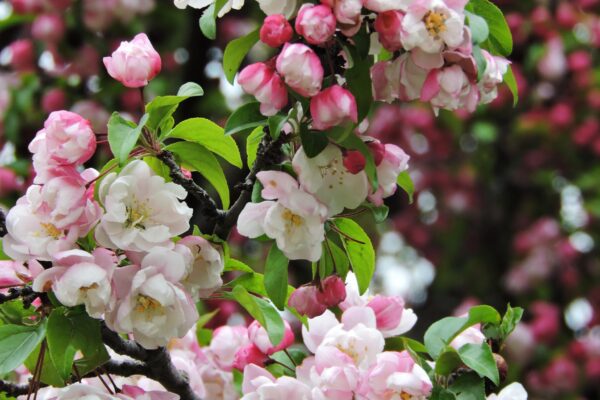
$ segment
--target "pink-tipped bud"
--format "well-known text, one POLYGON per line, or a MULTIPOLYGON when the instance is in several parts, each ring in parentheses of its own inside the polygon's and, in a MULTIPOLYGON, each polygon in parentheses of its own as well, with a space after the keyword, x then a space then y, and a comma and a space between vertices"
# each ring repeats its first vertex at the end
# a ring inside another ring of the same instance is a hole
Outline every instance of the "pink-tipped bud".
POLYGON ((321 282, 321 289, 317 293, 317 300, 328 308, 336 306, 340 303, 346 299, 346 287, 344 282, 339 276, 333 275, 328 277, 321 282))
POLYGON ((357 174, 364 170, 366 164, 366 160, 364 156, 359 151, 355 150, 347 151, 343 159, 343 163, 346 169, 352 174, 357 174))
POLYGON ((310 318, 316 317, 322 314, 326 311, 327 307, 317 299, 318 289, 314 286, 310 285, 308 286, 303 286, 295 290, 291 295, 288 301, 288 305, 296 310, 299 314, 308 316, 310 318))
POLYGON ((233 364, 233 368, 243 371, 246 366, 250 364, 254 364, 258 366, 263 367, 267 357, 262 351, 252 343, 250 343, 240 348, 235 354, 233 364))
POLYGON ((404 302, 400 297, 394 296, 385 296, 377 295, 366 305, 375 311, 377 328, 381 330, 391 330, 398 326, 401 320, 404 307, 404 302))
POLYGON ((313 118, 313 128, 322 131, 344 123, 350 121, 356 123, 358 122, 357 105, 355 98, 352 93, 338 85, 333 85, 319 93, 311 99, 310 108, 311 114, 313 118))
POLYGON ((261 326, 259 322, 255 320, 248 326, 248 336, 251 342, 263 353, 267 355, 270 355, 287 348, 293 344, 295 339, 293 332, 288 322, 284 321, 285 330, 284 331, 284 336, 282 340, 278 345, 274 346, 270 340, 267 331, 261 326))
POLYGON ((296 31, 305 38, 308 43, 315 45, 319 45, 325 43, 334 35, 336 28, 336 19, 331 8, 325 5, 304 4, 300 9, 297 16, 295 24, 296 31))
POLYGON ((380 13, 376 18, 374 26, 379 35, 379 41, 386 50, 393 52, 397 51, 403 48, 401 37, 402 33, 402 22, 405 15, 400 12, 392 10, 380 13))
POLYGON ((266 17, 260 30, 260 40, 271 47, 276 48, 281 46, 292 39, 293 33, 292 27, 283 14, 274 14, 266 17))
POLYGON ((376 166, 379 166, 383 160, 386 152, 386 149, 384 144, 378 141, 373 141, 368 143, 367 144, 367 145, 371 152, 373 156, 374 160, 376 166))
POLYGON ((143 32, 134 37, 132 41, 128 42, 122 42, 120 46, 114 51, 110 57, 104 57, 103 62, 110 76, 122 83, 125 87, 136 88, 145 86, 160 72, 162 64, 160 56, 156 51, 148 38, 143 32))
POLYGON ((33 69, 35 53, 34 47, 32 41, 28 39, 21 39, 15 41, 9 45, 10 59, 10 64, 13 69, 17 71, 25 71, 33 69))

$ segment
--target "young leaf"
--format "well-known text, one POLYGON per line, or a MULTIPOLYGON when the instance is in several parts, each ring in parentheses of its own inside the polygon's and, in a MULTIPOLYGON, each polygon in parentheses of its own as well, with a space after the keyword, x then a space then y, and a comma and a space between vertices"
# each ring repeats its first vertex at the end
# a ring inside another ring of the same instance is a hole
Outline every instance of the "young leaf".
POLYGON ((498 7, 488 0, 470 0, 465 9, 468 11, 481 17, 486 21, 489 28, 489 38, 482 46, 494 54, 506 56, 512 54, 513 44, 512 35, 503 13, 498 7))
POLYGON ((407 194, 409 198, 409 202, 412 204, 413 200, 414 192, 415 191, 414 184, 408 172, 404 171, 404 172, 400 173, 397 179, 397 183, 407 194))
POLYGON ((230 271, 239 271, 249 273, 254 273, 254 270, 250 267, 244 263, 238 260, 230 258, 228 258, 225 262, 224 270, 225 272, 230 271))
POLYGON ((445 347, 449 344, 456 334, 462 330, 468 318, 452 317, 446 317, 441 320, 436 322, 429 327, 424 336, 424 343, 430 355, 435 359, 437 359, 445 347))
POLYGON ((453 348, 449 347, 440 355, 436 361, 435 366, 435 373, 439 375, 445 376, 449 375, 457 369, 462 363, 461 359, 458 353, 453 348))
POLYGON ((517 82, 512 68, 513 67, 509 66, 507 71, 504 76, 503 79, 505 83, 508 87, 512 94, 513 98, 513 107, 516 106, 519 100, 519 95, 517 82))
POLYGON ((473 306, 469 311, 468 316, 467 326, 464 327, 471 326, 481 323, 486 324, 499 324, 501 321, 501 317, 497 310, 490 306, 484 305, 473 306))
POLYGON ((128 158, 130 153, 136 145, 143 128, 150 115, 144 114, 138 125, 123 118, 118 112, 114 112, 111 117, 108 123, 108 139, 111 151, 117 160, 118 158, 120 166, 124 165, 128 158))
POLYGON ((185 98, 202 96, 204 95, 204 91, 202 87, 198 84, 194 82, 187 82, 181 86, 178 91, 177 94, 178 97, 187 97, 185 98))
POLYGON ((267 126, 267 118, 260 113, 260 103, 256 102, 252 102, 244 105, 232 113, 228 119, 225 126, 225 135, 228 136, 240 132, 248 132, 259 126, 267 126))
POLYGON ((202 96, 204 93, 203 89, 197 84, 193 82, 187 82, 180 87, 176 96, 156 96, 151 102, 146 105, 146 113, 150 115, 146 126, 151 130, 155 131, 160 127, 162 133, 168 132, 169 121, 181 102, 185 101, 191 97, 202 96))
POLYGON ((192 171, 196 171, 206 178, 215 189, 220 196, 223 208, 228 209, 230 204, 230 197, 229 188, 224 171, 215 156, 203 146, 195 143, 185 142, 176 142, 164 148, 174 153, 177 159, 183 167, 192 171))
POLYGON ((368 288, 372 278, 375 268, 375 253, 370 239, 361 227, 355 221, 345 218, 339 218, 334 221, 337 228, 341 233, 340 237, 345 248, 353 270, 356 276, 360 293, 364 293, 368 288))
POLYGON ((506 339, 512 332, 520 321, 523 315, 524 310, 519 307, 513 308, 508 304, 506 312, 502 320, 500 327, 503 339, 506 339))
POLYGON ((486 400, 484 381, 476 373, 470 372, 468 373, 462 374, 448 387, 449 391, 455 394, 459 400, 486 400))
POLYGON ((243 60, 252 47, 259 41, 259 29, 256 29, 244 37, 238 38, 230 42, 225 49, 223 59, 223 67, 225 75, 228 81, 233 84, 235 76, 243 60))
POLYGON ((289 118, 287 115, 276 114, 268 118, 269 132, 272 138, 276 140, 280 135, 283 128, 289 118))
POLYGON ((252 295, 241 285, 237 285, 232 289, 232 294, 236 301, 255 319, 266 329, 270 340, 273 345, 279 344, 283 338, 284 328, 283 320, 274 307, 264 300, 252 295))
POLYGON ((177 138, 202 145, 212 152, 220 156, 231 164, 242 169, 242 161, 238 147, 234 139, 224 134, 224 130, 219 126, 210 120, 203 118, 192 118, 183 121, 175 126, 168 134, 166 138, 177 138))
POLYGON ((199 20, 199 26, 202 33, 209 39, 214 40, 216 37, 216 23, 215 2, 205 9, 202 15, 199 20))
POLYGON ((258 150, 260 143, 265 135, 264 130, 262 126, 258 126, 249 134, 246 140, 246 144, 247 164, 248 168, 251 169, 256 159, 258 150))
POLYGON ((46 330, 46 321, 43 321, 36 326, 4 325, 0 327, 0 375, 5 375, 21 365, 34 350, 45 336, 46 330))
POLYGON ((329 142, 327 135, 323 132, 317 131, 309 131, 303 127, 300 131, 300 136, 302 145, 305 153, 309 158, 313 158, 320 154, 327 146, 329 142))
POLYGON ((329 239, 327 239, 323 246, 323 254, 319 263, 319 267, 324 269, 322 272, 320 268, 320 276, 323 278, 331 274, 335 270, 344 281, 349 270, 350 262, 346 253, 346 252, 329 239))
POLYGON ((264 282, 265 288, 269 296, 273 303, 278 309, 283 310, 286 304, 288 281, 288 259, 278 247, 275 242, 271 247, 266 261, 264 275, 264 282))
POLYGON ((496 362, 494 358, 491 350, 487 343, 483 343, 479 345, 471 344, 463 345, 458 351, 460 357, 465 364, 482 377, 486 377, 492 381, 497 387, 499 384, 499 373, 496 362))

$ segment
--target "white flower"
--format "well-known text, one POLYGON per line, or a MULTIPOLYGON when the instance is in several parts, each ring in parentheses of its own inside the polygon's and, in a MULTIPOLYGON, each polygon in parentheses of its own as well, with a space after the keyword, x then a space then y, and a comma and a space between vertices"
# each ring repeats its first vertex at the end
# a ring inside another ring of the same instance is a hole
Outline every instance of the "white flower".
POLYGON ((99 196, 106 212, 96 230, 96 238, 101 245, 109 248, 136 251, 147 251, 155 246, 172 247, 171 238, 188 230, 192 211, 186 204, 181 202, 188 195, 182 186, 169 182, 165 182, 163 178, 156 175, 146 163, 140 160, 136 160, 125 166, 119 174, 113 173, 105 177, 100 186, 99 196))
POLYGON ((298 183, 288 174, 275 171, 262 171, 257 176, 264 187, 262 195, 267 201, 247 204, 238 219, 238 232, 246 237, 255 238, 265 234, 276 241, 278 248, 290 259, 305 259, 311 261, 316 261, 320 259, 322 251, 321 244, 325 238, 324 224, 327 213, 326 208, 312 195, 298 188, 298 183))
POLYGON ((528 396, 527 392, 524 388, 520 383, 514 382, 506 387, 497 394, 492 394, 486 398, 488 400, 527 400, 528 396))
POLYGON ((106 390, 90 385, 80 383, 76 383, 59 390, 59 392, 56 397, 49 398, 49 400, 116 400, 120 400, 120 398, 107 393, 106 390))
POLYGON ((166 345, 170 339, 184 336, 199 318, 194 301, 179 282, 184 277, 186 270, 186 259, 179 252, 156 246, 144 258, 132 279, 128 294, 120 301, 118 306, 107 321, 111 329, 125 333, 133 333, 136 341, 146 348, 151 349, 166 345))
POLYGON ((343 164, 342 152, 337 146, 330 144, 317 156, 313 158, 309 158, 302 148, 296 153, 292 163, 302 188, 311 193, 328 208, 329 212, 328 216, 333 216, 338 214, 346 208, 355 209, 367 198, 369 187, 366 173, 362 171, 357 174, 351 174, 343 164))
POLYGON ((204 238, 197 236, 187 236, 178 242, 177 247, 184 246, 191 251, 191 261, 188 265, 187 275, 183 278, 182 282, 187 289, 203 298, 210 296, 215 290, 222 286, 223 282, 221 277, 224 267, 223 260, 220 253, 204 238))
MULTIPOLYGON (((177 8, 184 9, 189 6, 193 8, 200 9, 207 7, 214 3, 217 0, 174 0, 174 4, 177 8)), ((232 9, 239 10, 244 6, 244 0, 228 0, 218 13, 218 17, 222 17, 232 9)))
POLYGON ((291 17, 294 13, 296 9, 297 5, 297 0, 257 0, 259 6, 264 13, 268 15, 279 14, 284 14, 287 18, 291 17))
POLYGON ((503 82, 503 78, 507 71, 510 63, 506 58, 491 55, 488 51, 482 50, 482 53, 487 61, 486 68, 478 85, 481 98, 480 101, 483 104, 487 104, 493 101, 497 96, 497 86, 503 82))

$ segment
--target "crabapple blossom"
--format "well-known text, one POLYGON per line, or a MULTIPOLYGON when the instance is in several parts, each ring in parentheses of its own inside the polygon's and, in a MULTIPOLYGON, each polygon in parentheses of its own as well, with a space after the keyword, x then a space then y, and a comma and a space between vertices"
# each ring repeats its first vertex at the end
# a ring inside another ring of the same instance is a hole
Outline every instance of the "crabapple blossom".
POLYGON ((283 48, 276 61, 276 67, 277 71, 284 79, 286 84, 299 94, 305 97, 311 97, 317 94, 321 89, 324 72, 321 62, 312 49, 305 45, 300 43, 287 43, 283 48))
POLYGON ((395 10, 406 11, 413 1, 414 0, 364 0, 364 7, 372 11, 380 13, 395 10))
POLYGON ((205 239, 199 236, 186 236, 178 242, 176 247, 181 246, 187 247, 191 252, 191 261, 188 265, 188 270, 182 282, 192 293, 196 293, 203 298, 210 296, 215 290, 222 286, 223 282, 221 276, 224 266, 223 260, 220 253, 205 239))
POLYGON ((300 400, 311 399, 310 388, 306 385, 298 380, 287 376, 283 376, 276 379, 272 374, 265 369, 250 363, 244 370, 244 376, 242 384, 243 400, 260 400, 279 399, 300 400))
POLYGON ((310 318, 316 317, 324 313, 327 308, 327 306, 318 299, 318 294, 319 292, 317 287, 312 285, 305 286, 301 286, 293 291, 288 300, 288 305, 296 310, 299 314, 308 316, 310 318))
POLYGON ((337 276, 333 275, 322 280, 318 289, 316 297, 317 297, 317 300, 328 308, 337 306, 340 303, 345 300, 346 296, 346 291, 345 284, 341 278, 337 276))
POLYGON ((341 32, 350 37, 357 33, 361 25, 361 12, 363 5, 363 0, 321 0, 322 3, 329 6, 334 10, 334 14, 340 26, 341 32))
POLYGON ((156 246, 172 246, 171 238, 188 230, 192 211, 185 203, 179 202, 187 197, 187 192, 181 186, 171 182, 167 182, 161 177, 155 174, 149 166, 142 160, 135 160, 126 165, 119 173, 111 173, 102 180, 99 190, 99 198, 105 209, 105 213, 95 231, 97 240, 101 245, 109 248, 136 251, 147 251, 156 246))
POLYGON ((478 85, 482 104, 487 104, 493 101, 497 97, 498 93, 497 86, 503 82, 503 78, 507 71, 510 64, 509 61, 502 57, 494 56, 485 50, 481 51, 487 63, 481 79, 478 85))
POLYGON ((185 257, 175 251, 160 247, 155 247, 142 259, 141 266, 134 269, 135 273, 130 283, 129 291, 124 298, 120 299, 107 322, 111 328, 118 332, 133 333, 136 341, 145 348, 151 349, 166 345, 170 339, 184 336, 194 324, 199 317, 194 302, 179 282, 184 277, 186 270, 186 262, 185 257))
POLYGON ((456 64, 437 70, 432 70, 425 81, 421 95, 421 101, 430 101, 436 112, 439 108, 450 110, 465 109, 471 112, 475 110, 479 99, 479 91, 475 82, 473 82, 461 67, 460 65, 456 64))
POLYGON ((336 146, 330 143, 320 154, 313 158, 308 157, 301 147, 293 158, 292 164, 302 188, 311 193, 320 201, 327 206, 329 216, 337 215, 346 208, 355 210, 368 196, 368 180, 365 171, 353 174, 344 167, 342 151, 336 146))
POLYGON ((105 388, 98 388, 94 386, 81 383, 76 383, 59 390, 59 393, 54 397, 50 397, 49 400, 78 400, 82 399, 89 400, 121 400, 122 398, 108 393, 105 388))
POLYGON ((375 364, 367 371, 361 384, 360 393, 367 400, 375 400, 383 398, 407 398, 421 400, 428 398, 432 390, 432 382, 424 369, 414 362, 407 350, 402 352, 383 352, 377 355, 375 364))
POLYGON ((293 35, 293 29, 283 14, 274 14, 266 17, 260 30, 260 40, 264 43, 272 47, 277 48, 281 46, 292 39, 293 35))
POLYGON ((316 398, 335 399, 353 399, 360 381, 360 372, 354 362, 352 357, 336 347, 328 346, 320 346, 314 357, 307 358, 299 368, 298 376, 301 380, 306 379, 309 386, 313 387, 313 396, 316 398))
POLYGON ((397 180, 400 173, 408 169, 408 162, 410 158, 400 147, 392 144, 387 144, 383 147, 385 152, 381 161, 377 166, 377 173, 379 185, 376 191, 369 194, 369 200, 374 204, 378 206, 383 205, 383 199, 393 195, 397 189, 397 180))
POLYGON ((289 18, 293 15, 296 9, 298 0, 256 0, 259 6, 264 13, 268 15, 278 14, 282 14, 289 18))
POLYGON ((374 25, 375 29, 379 35, 379 40, 385 49, 391 52, 397 51, 403 48, 402 37, 402 22, 404 14, 397 11, 391 10, 378 14, 374 25))
POLYGON ((229 326, 225 325, 218 328, 213 332, 213 336, 209 348, 209 352, 212 358, 219 367, 227 372, 232 370, 235 359, 236 352, 241 348, 251 343, 248 337, 247 328, 244 326, 229 326))
POLYGON ((30 271, 22 262, 6 260, 2 260, 4 261, 0 261, 0 286, 7 287, 12 286, 16 286, 22 284, 31 280, 31 276, 30 271))
POLYGON ((487 400, 527 400, 528 396, 527 392, 521 384, 517 382, 515 382, 503 388, 498 394, 492 394, 487 397, 487 400))
POLYGON ((55 43, 61 40, 65 32, 65 24, 62 18, 56 14, 42 14, 44 15, 37 16, 32 25, 32 36, 39 40, 44 40, 53 43, 55 43))
POLYGON ((288 322, 284 320, 284 336, 282 340, 278 345, 274 346, 270 340, 267 331, 261 326, 259 322, 255 320, 248 327, 248 336, 251 342, 264 354, 269 355, 285 349, 292 345, 294 342, 294 335, 288 322))
POLYGON ((114 51, 110 57, 104 57, 103 62, 110 76, 122 83, 125 87, 136 88, 145 86, 161 71, 161 60, 160 56, 153 47, 146 34, 140 33, 134 37, 132 41, 128 42, 121 42, 120 46, 114 51))
POLYGON ((129 399, 140 400, 179 400, 179 396, 175 394, 169 392, 159 391, 147 391, 139 387, 131 385, 123 385, 121 393, 117 396, 125 400, 129 399))
POLYGON ((260 110, 263 115, 270 116, 274 115, 288 103, 288 96, 286 88, 277 72, 270 67, 263 63, 256 63, 248 66, 242 70, 237 78, 238 82, 245 92, 252 95, 261 103, 260 110))
POLYGON ((410 50, 418 48, 427 53, 440 53, 446 45, 451 48, 459 46, 463 42, 464 26, 464 7, 466 0, 453 1, 443 0, 416 0, 410 4, 402 21, 402 28, 404 32, 403 39, 404 46, 406 50, 410 50))
POLYGON ((84 178, 86 174, 78 175, 73 174, 51 179, 44 186, 36 185, 30 186, 26 193, 8 213, 6 217, 7 236, 3 240, 4 250, 12 259, 24 261, 30 258, 37 258, 41 260, 51 260, 53 254, 73 248, 78 238, 85 236, 101 217, 101 210, 99 206, 94 200, 90 199, 88 191, 84 185, 88 180, 84 178))
POLYGON ((114 271, 117 265, 117 258, 114 252, 101 248, 96 248, 91 254, 78 249, 61 252, 53 256, 55 260, 52 268, 45 270, 36 277, 33 284, 34 290, 41 292, 51 289, 61 303, 66 306, 71 307, 84 304, 89 315, 95 318, 100 318, 111 305, 112 296, 112 289, 111 282, 114 271))
POLYGON ((325 5, 304 4, 300 9, 296 18, 295 27, 297 33, 304 37, 307 42, 314 45, 324 44, 334 35, 336 27, 336 20, 331 8, 325 5))
POLYGON ((302 335, 303 341, 308 350, 315 354, 327 333, 332 329, 340 324, 335 315, 332 311, 326 310, 322 315, 308 319, 307 326, 303 325, 302 328, 302 335))
POLYGON ((312 195, 300 189, 298 183, 288 174, 275 171, 263 171, 257 174, 257 178, 263 185, 262 197, 267 200, 260 203, 250 203, 245 206, 238 219, 238 232, 244 236, 255 238, 264 234, 275 240, 278 247, 289 259, 305 259, 311 261, 316 261, 320 259, 322 251, 321 243, 324 239, 324 224, 327 214, 327 208, 312 195))
POLYGON ((410 53, 405 53, 393 61, 388 61, 376 63, 371 70, 371 75, 373 78, 373 91, 375 100, 390 102, 396 99, 407 101, 418 99, 420 98, 422 89, 429 72, 428 70, 418 66, 414 61, 410 53))
POLYGON ((317 130, 326 130, 349 121, 356 123, 358 122, 357 109, 356 101, 352 93, 338 85, 333 85, 314 96, 311 100, 310 105, 310 109, 313 120, 312 127, 317 130))
POLYGON ((29 145, 29 149, 33 154, 33 164, 37 174, 34 183, 44 183, 52 175, 51 170, 65 166, 73 166, 82 164, 91 158, 96 149, 96 138, 89 121, 77 114, 69 111, 55 111, 50 114, 44 123, 44 129, 39 131, 29 145))
POLYGON ((250 343, 237 350, 234 358, 233 367, 238 370, 243 371, 246 366, 250 364, 253 364, 261 367, 265 365, 267 358, 266 354, 261 351, 254 343, 250 343))

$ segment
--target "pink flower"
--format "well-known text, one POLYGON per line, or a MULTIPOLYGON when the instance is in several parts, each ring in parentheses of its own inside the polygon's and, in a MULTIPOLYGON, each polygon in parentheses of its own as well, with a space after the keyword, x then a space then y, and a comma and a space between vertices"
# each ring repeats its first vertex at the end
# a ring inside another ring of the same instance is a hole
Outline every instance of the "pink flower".
POLYGON ((353 399, 355 393, 358 388, 360 377, 359 371, 352 356, 337 348, 332 346, 321 346, 317 351, 314 358, 314 365, 311 369, 311 375, 312 385, 318 388, 325 398, 332 399, 353 399))
POLYGON ((369 200, 374 204, 379 206, 383 204, 383 199, 393 195, 397 189, 397 180, 400 173, 407 170, 410 157, 398 146, 391 144, 386 144, 384 148, 385 150, 381 163, 377 166, 377 170, 379 185, 377 190, 369 195, 369 200))
POLYGON ((343 34, 350 37, 357 33, 361 25, 361 12, 363 5, 363 0, 321 0, 321 3, 327 5, 333 9, 341 30, 343 34))
POLYGON ((318 301, 328 308, 336 306, 343 301, 346 297, 346 291, 345 284, 340 277, 333 275, 321 281, 321 287, 318 291, 316 296, 318 301))
POLYGON ((35 49, 32 41, 28 39, 20 39, 11 43, 8 47, 10 59, 10 65, 14 70, 22 72, 32 70, 34 67, 35 49))
POLYGON ((223 260, 220 253, 205 239, 199 236, 193 236, 189 235, 182 239, 177 243, 176 248, 179 246, 186 246, 191 252, 191 261, 188 265, 186 274, 182 281, 184 285, 191 293, 205 298, 209 296, 216 290, 222 286, 223 282, 221 276, 224 266, 223 260))
POLYGON ((260 400, 277 399, 300 400, 312 398, 310 388, 306 385, 298 380, 290 377, 284 376, 276 379, 271 373, 264 369, 253 364, 250 364, 244 368, 244 377, 242 385, 242 391, 244 395, 241 400, 260 400))
POLYGON ((21 285, 30 281, 31 280, 31 276, 30 272, 27 268, 22 262, 14 261, 0 261, 0 285, 5 287, 12 286, 21 285))
POLYGON ((260 30, 260 40, 271 47, 277 48, 281 46, 292 39, 293 33, 293 29, 283 14, 274 14, 266 17, 260 30))
POLYGON ((360 392, 367 399, 394 398, 427 398, 431 393, 432 387, 432 383, 426 372, 418 365, 414 361, 408 352, 404 351, 402 352, 384 352, 377 355, 376 364, 369 369, 362 381, 360 392))
POLYGON ((307 97, 311 97, 317 94, 321 88, 324 73, 322 65, 317 55, 306 45, 298 43, 293 44, 287 43, 277 58, 276 64, 276 68, 279 74, 284 77, 285 83, 302 96, 307 97))
POLYGON ((567 71, 568 63, 565 53, 564 45, 560 36, 556 36, 551 38, 546 45, 546 51, 543 57, 540 59, 537 67, 539 72, 545 79, 554 80, 561 78, 567 71))
POLYGON ((427 53, 440 53, 446 45, 451 48, 459 46, 463 42, 464 26, 464 6, 466 1, 460 0, 456 1, 452 0, 417 0, 411 3, 402 22, 402 27, 404 32, 403 41, 406 50, 411 50, 415 48, 419 48, 427 53))
POLYGON ((279 75, 271 68, 263 63, 256 63, 248 66, 241 71, 238 77, 238 82, 246 93, 253 95, 261 104, 260 109, 262 114, 266 116, 274 115, 288 103, 288 98, 287 91, 279 75))
POLYGON ((479 91, 476 85, 459 65, 455 64, 441 69, 432 70, 427 77, 421 93, 421 100, 430 102, 436 112, 439 108, 450 110, 466 109, 471 112, 475 110, 479 99, 479 91))
POLYGON ((240 370, 244 370, 245 367, 250 364, 255 365, 262 367, 267 359, 267 355, 260 350, 254 343, 250 343, 238 349, 235 355, 233 363, 233 368, 240 370))
POLYGON ((288 301, 288 305, 296 310, 299 314, 308 316, 310 318, 316 317, 324 313, 327 308, 323 303, 319 301, 317 297, 318 293, 318 289, 313 285, 306 286, 302 286, 293 291, 288 301))
POLYGON ((296 31, 305 38, 308 43, 315 45, 322 44, 326 42, 334 35, 336 27, 336 19, 330 7, 323 5, 304 4, 300 9, 297 16, 295 24, 296 31))
POLYGON ((235 356, 239 349, 246 346, 250 343, 247 332, 247 328, 244 326, 229 326, 225 325, 218 328, 213 332, 213 336, 209 348, 209 352, 212 358, 219 367, 220 368, 226 371, 230 371, 233 367, 235 356))
POLYGON ((392 337, 400 335, 410 330, 417 321, 417 317, 411 309, 404 309, 404 300, 397 296, 385 296, 377 295, 367 303, 367 307, 371 308, 375 312, 377 329, 381 331, 384 337, 392 337))
POLYGON ((163 391, 147 391, 137 386, 128 385, 124 385, 123 384, 121 394, 117 395, 125 400, 131 399, 140 400, 179 400, 179 396, 175 394, 169 392, 163 391))
POLYGON ((285 328, 284 332, 284 336, 281 342, 275 346, 271 343, 266 330, 261 326, 259 322, 255 320, 248 326, 248 336, 251 342, 264 354, 269 355, 285 349, 292 345, 294 342, 294 335, 288 322, 284 321, 285 328))
POLYGON ((402 39, 402 21, 404 17, 403 13, 396 11, 385 11, 377 15, 374 26, 379 35, 379 40, 385 49, 391 52, 397 51, 403 48, 402 39))
POLYGON ((334 313, 327 309, 322 315, 308 319, 308 329, 304 324, 302 327, 302 337, 305 345, 311 353, 316 353, 317 350, 321 345, 328 332, 340 324, 334 313))
POLYGON ((33 154, 33 162, 37 175, 34 182, 43 183, 48 178, 47 173, 55 167, 80 165, 89 160, 96 150, 96 138, 88 120, 75 113, 67 111, 57 111, 51 113, 44 123, 44 129, 38 131, 35 137, 29 145, 29 149, 33 154))
POLYGON ((384 101, 390 103, 396 99, 407 101, 419 99, 425 81, 429 72, 427 69, 421 67, 414 62, 412 52, 404 54, 393 61, 380 62, 375 64, 371 70, 371 74, 373 82, 373 91, 375 100, 384 101))
POLYGON ((39 40, 43 40, 48 42, 55 43, 61 40, 65 31, 65 24, 62 18, 57 14, 42 14, 44 15, 37 16, 32 25, 32 36, 39 40))
POLYGON ((313 128, 317 130, 326 130, 334 126, 340 125, 347 121, 358 122, 357 109, 356 101, 352 93, 338 85, 334 85, 321 92, 311 99, 310 108, 311 114, 313 118, 313 128))
POLYGON ((118 49, 114 51, 110 57, 104 57, 103 62, 110 76, 119 81, 124 85, 132 88, 143 87, 161 71, 161 60, 160 56, 153 47, 146 34, 142 33, 135 36, 131 42, 122 42, 118 49))
POLYGON ((503 78, 507 71, 510 64, 508 60, 502 57, 492 55, 485 50, 481 51, 487 63, 481 79, 478 85, 481 97, 481 103, 486 104, 490 103, 497 97, 498 93, 497 86, 503 82, 503 78))

